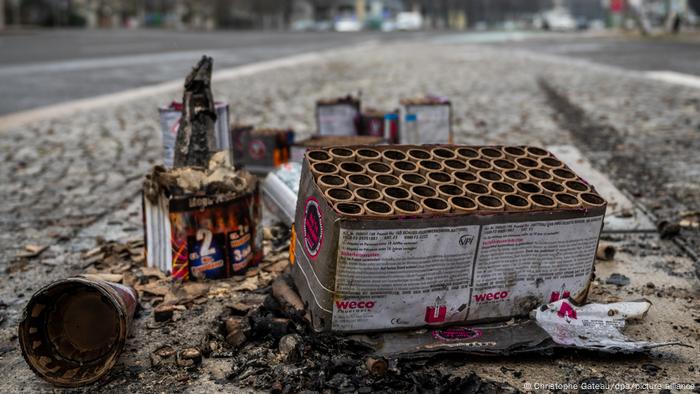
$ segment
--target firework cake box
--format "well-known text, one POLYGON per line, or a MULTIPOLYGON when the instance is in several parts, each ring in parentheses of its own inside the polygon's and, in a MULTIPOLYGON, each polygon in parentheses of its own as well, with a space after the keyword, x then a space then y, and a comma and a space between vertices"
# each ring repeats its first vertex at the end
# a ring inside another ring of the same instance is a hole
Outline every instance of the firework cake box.
POLYGON ((453 142, 452 119, 452 110, 451 103, 447 98, 435 96, 428 96, 416 98, 408 98, 400 100, 401 108, 401 128, 400 140, 402 144, 444 144, 453 142))
POLYGON ((593 275, 594 259, 607 203, 595 189, 547 151, 533 147, 473 147, 446 145, 405 146, 362 146, 323 148, 307 151, 303 162, 291 251, 294 281, 309 311, 314 329, 319 331, 360 332, 502 320, 526 314, 539 305, 564 297, 584 301, 593 275))

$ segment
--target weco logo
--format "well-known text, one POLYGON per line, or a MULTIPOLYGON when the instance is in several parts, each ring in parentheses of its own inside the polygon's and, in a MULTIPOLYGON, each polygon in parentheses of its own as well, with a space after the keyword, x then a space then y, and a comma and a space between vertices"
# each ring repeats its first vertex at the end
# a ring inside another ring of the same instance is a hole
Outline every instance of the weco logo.
POLYGON ((474 296, 475 301, 478 302, 488 301, 495 300, 502 300, 507 298, 509 293, 506 291, 502 291, 500 292, 496 292, 480 294, 474 296))
POLYGON ((459 240, 459 245, 465 247, 472 244, 475 236, 466 234, 464 235, 462 235, 459 240))
POLYGON ((375 301, 368 300, 370 301, 336 301, 336 307, 338 310, 357 309, 372 309, 375 305, 375 301))

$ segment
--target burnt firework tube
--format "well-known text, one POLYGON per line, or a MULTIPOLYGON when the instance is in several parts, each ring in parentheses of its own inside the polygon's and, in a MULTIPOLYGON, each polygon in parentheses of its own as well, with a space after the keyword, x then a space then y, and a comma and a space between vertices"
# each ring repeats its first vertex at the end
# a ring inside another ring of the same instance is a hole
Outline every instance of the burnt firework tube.
POLYGON ((419 201, 425 198, 435 197, 439 196, 437 190, 430 186, 424 185, 418 185, 410 187, 410 193, 414 198, 415 200, 419 201))
POLYGON ((522 182, 518 182, 514 185, 516 190, 516 193, 524 197, 526 197, 531 194, 538 194, 542 192, 542 188, 536 184, 531 182, 524 181, 522 182))
POLYGON ((543 169, 539 168, 533 168, 535 169, 530 169, 526 171, 531 181, 535 182, 539 182, 543 181, 552 180, 553 176, 547 171, 543 169))
POLYGON ((412 148, 414 149, 410 149, 406 152, 408 157, 414 161, 431 160, 433 157, 432 152, 431 154, 428 150, 417 148, 412 148))
POLYGON ((340 174, 345 177, 355 174, 363 174, 367 171, 364 165, 360 163, 350 161, 346 161, 339 164, 338 166, 340 174))
POLYGON ((404 160, 402 161, 396 161, 391 163, 392 170, 394 175, 398 176, 404 173, 412 173, 417 172, 418 168, 414 162, 404 160))
POLYGON ((515 187, 509 183, 496 181, 498 182, 493 182, 488 185, 491 194, 498 196, 502 196, 515 193, 515 187))
POLYGON ((578 194, 580 200, 585 207, 601 207, 605 205, 606 201, 599 195, 594 193, 585 192, 578 194))
POLYGON ((339 202, 334 204, 334 209, 338 212, 348 216, 360 216, 364 215, 365 211, 363 206, 357 203, 353 202, 339 202))
POLYGON ((453 196, 448 199, 452 212, 457 213, 474 213, 477 209, 477 204, 472 198, 464 196, 453 196))
POLYGON ((476 159, 480 157, 480 155, 478 151, 472 148, 466 147, 462 147, 457 149, 455 153, 456 153, 457 157, 463 160, 467 161, 471 159, 476 159))
POLYGON ((394 211, 393 207, 388 203, 384 201, 368 201, 364 203, 364 207, 366 214, 371 215, 386 217, 393 215, 394 211))
POLYGON ((463 189, 456 185, 452 184, 443 184, 438 186, 436 188, 440 198, 447 200, 451 197, 464 196, 465 193, 463 189))
POLYGON ((506 157, 504 153, 499 148, 495 147, 480 147, 479 150, 480 155, 484 158, 491 160, 503 159, 506 157))
POLYGON ((538 183, 542 189, 542 193, 549 196, 552 196, 557 193, 562 193, 566 191, 566 188, 560 183, 553 181, 543 181, 538 183))
POLYGON ((515 159, 515 163, 518 165, 519 169, 526 172, 531 169, 539 168, 539 164, 540 165, 538 161, 532 158, 528 157, 523 157, 515 159))
POLYGON ((424 175, 429 172, 438 171, 444 171, 444 166, 440 162, 433 160, 422 160, 418 162, 418 172, 424 175))
POLYGON ((494 196, 488 195, 481 195, 476 197, 475 201, 476 201, 478 207, 478 211, 487 212, 496 212, 503 211, 505 206, 503 202, 500 198, 494 196))
POLYGON ((577 178, 576 174, 575 174, 571 171, 565 168, 558 168, 556 169, 550 170, 550 172, 554 177, 556 179, 560 181, 560 182, 564 182, 568 180, 576 180, 577 178))
POLYGON ((444 171, 446 171, 452 173, 458 171, 463 171, 467 170, 467 165, 463 160, 455 159, 448 159, 443 161, 444 171))
POLYGON ((354 198, 354 194, 350 190, 343 188, 328 188, 324 193, 325 197, 333 204, 340 202, 351 202, 354 198))
POLYGON ((355 160, 362 163, 366 163, 381 160, 381 154, 377 150, 368 148, 360 148, 355 151, 355 160))
POLYGON ((528 156, 537 160, 541 158, 547 157, 551 155, 550 154, 547 150, 537 147, 533 146, 527 146, 529 147, 525 147, 525 151, 528 156))
POLYGON ((510 194, 501 197, 502 201, 504 202, 506 211, 527 211, 531 209, 532 205, 527 198, 516 194, 510 194))
POLYGON ((475 198, 481 195, 488 195, 490 192, 488 187, 480 183, 476 182, 468 182, 463 185, 463 189, 465 193, 465 195, 470 197, 475 198))
POLYGON ((361 203, 368 201, 381 200, 383 197, 382 193, 378 190, 374 188, 368 187, 357 188, 357 189, 353 190, 353 194, 355 195, 355 200, 361 203))
POLYGON ((402 173, 399 177, 406 187, 409 187, 417 185, 427 185, 428 181, 425 177, 419 174, 415 173, 402 173))
POLYGON ((430 151, 433 156, 434 160, 443 160, 454 159, 457 157, 455 152, 453 150, 446 148, 441 147, 437 147, 432 149, 430 151))
POLYGON ((317 163, 312 163, 310 169, 315 178, 317 178, 323 175, 335 175, 339 173, 339 169, 335 164, 328 162, 315 162, 317 163))
POLYGON ((395 214, 402 215, 416 215, 422 213, 422 208, 420 204, 412 200, 406 199, 400 199, 392 202, 392 206, 394 210, 395 214))
POLYGON ((328 150, 330 157, 331 155, 332 161, 336 164, 341 164, 339 163, 350 161, 350 162, 355 161, 355 152, 351 149, 343 147, 333 147, 328 150))
POLYGON ((472 173, 473 172, 465 171, 457 171, 453 173, 452 172, 452 176, 455 184, 462 186, 466 183, 469 182, 475 182, 478 180, 477 176, 472 173))
POLYGON ((538 159, 541 168, 546 169, 552 169, 561 168, 565 167, 564 163, 557 159, 553 157, 549 156, 550 157, 542 157, 538 159))
POLYGON ((388 174, 378 174, 373 177, 375 188, 382 190, 388 187, 394 187, 399 186, 401 182, 398 177, 388 174))
POLYGON ((323 150, 313 149, 315 150, 310 150, 306 152, 306 156, 309 161, 309 162, 313 163, 320 162, 332 162, 333 159, 327 151, 323 150))
POLYGON ((394 149, 387 149, 383 151, 382 150, 381 156, 382 156, 381 160, 386 163, 390 164, 396 161, 402 161, 407 159, 407 156, 401 151, 394 149))
POLYGON ((577 208, 581 206, 581 201, 575 196, 571 194, 565 193, 556 193, 553 197, 556 202, 558 207, 565 208, 577 208))
POLYGON ((391 186, 393 187, 387 187, 382 190, 382 194, 385 201, 392 202, 396 200, 403 199, 410 199, 410 193, 405 189, 401 187, 397 187, 391 186))
POLYGON ((388 164, 381 162, 370 162, 365 165, 367 172, 370 176, 381 174, 392 174, 393 170, 388 164))
POLYGON ((347 187, 347 181, 343 177, 336 175, 322 175, 318 178, 317 182, 320 188, 323 190, 334 187, 343 188, 347 187))
POLYGON ((43 287, 34 294, 24 309, 20 323, 18 335, 22 354, 31 369, 40 377, 56 386, 67 387, 77 387, 93 383, 108 373, 115 364, 125 345, 138 301, 137 294, 132 288, 115 283, 77 278, 71 278, 58 281, 43 287))
POLYGON ((491 169, 492 165, 487 161, 482 159, 476 158, 478 159, 471 159, 467 161, 469 167, 472 171, 487 170, 491 169))
POLYGON ((522 157, 526 157, 527 155, 526 151, 523 148, 515 146, 506 146, 501 148, 502 151, 506 157, 507 158, 511 160, 515 160, 522 157))
POLYGON ((507 159, 497 159, 492 161, 492 165, 494 169, 501 171, 503 171, 514 170, 518 168, 514 162, 507 159))
POLYGON ((427 213, 433 213, 442 214, 450 212, 450 207, 449 203, 445 200, 441 198, 426 198, 421 201, 421 206, 423 207, 423 211, 427 213))
POLYGON ((564 182, 564 186, 568 191, 569 193, 573 194, 577 194, 590 192, 590 187, 586 184, 577 180, 569 180, 564 182))
POLYGON ((557 204, 554 199, 550 196, 543 194, 533 194, 526 197, 531 204, 533 209, 539 210, 552 209, 556 208, 557 204))
POLYGON ((486 183, 497 182, 503 181, 503 176, 497 172, 496 171, 488 170, 481 170, 477 172, 477 177, 482 183, 486 183))
POLYGON ((349 189, 353 190, 364 187, 373 187, 374 183, 373 179, 369 176, 365 174, 353 174, 346 177, 349 189))
POLYGON ((450 184, 454 183, 453 177, 449 173, 441 171, 435 171, 425 174, 429 185, 436 187, 442 184, 450 184))
POLYGON ((504 181, 513 184, 513 185, 518 182, 530 180, 527 174, 521 171, 516 169, 517 170, 510 170, 506 171, 503 173, 504 179, 504 181))

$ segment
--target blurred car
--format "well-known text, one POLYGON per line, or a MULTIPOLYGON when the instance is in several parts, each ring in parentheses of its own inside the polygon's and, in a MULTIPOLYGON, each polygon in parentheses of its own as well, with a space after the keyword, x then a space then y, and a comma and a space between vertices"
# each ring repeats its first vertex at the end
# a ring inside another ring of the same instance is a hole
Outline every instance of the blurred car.
POLYGON ((397 14, 396 21, 396 29, 405 31, 412 30, 418 30, 422 28, 422 15, 417 12, 401 12, 397 14))
POLYGON ((557 8, 544 12, 537 17, 536 16, 534 23, 536 27, 546 30, 559 31, 572 31, 577 29, 577 22, 567 10, 563 8, 557 8))
POLYGON ((356 32, 361 30, 362 26, 358 20, 354 17, 341 17, 336 20, 334 24, 334 30, 341 32, 356 32))

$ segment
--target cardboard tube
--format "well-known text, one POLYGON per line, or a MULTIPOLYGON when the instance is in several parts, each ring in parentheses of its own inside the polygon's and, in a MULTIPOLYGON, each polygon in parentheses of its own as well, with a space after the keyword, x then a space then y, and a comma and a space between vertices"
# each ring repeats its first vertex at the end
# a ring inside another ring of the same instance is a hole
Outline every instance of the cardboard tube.
POLYGON ((531 181, 536 182, 544 181, 553 179, 552 175, 547 171, 540 168, 533 168, 535 169, 530 169, 526 171, 526 172, 530 178, 531 181))
POLYGON ((550 172, 554 178, 562 182, 569 180, 573 180, 577 179, 577 176, 571 171, 565 168, 559 168, 557 169, 550 170, 550 172))
POLYGON ((500 198, 494 196, 486 195, 481 195, 476 197, 476 201, 479 211, 494 212, 503 211, 505 206, 503 202, 500 198))
POLYGON ((345 161, 338 165, 339 171, 341 175, 346 177, 350 175, 357 174, 363 174, 367 171, 363 164, 356 162, 345 161))
POLYGON ((516 191, 514 186, 508 183, 504 182, 497 181, 495 182, 491 182, 488 186, 490 193, 497 196, 501 196, 515 193, 516 191))
POLYGON ((437 197, 438 193, 436 189, 430 186, 424 185, 417 185, 415 186, 411 186, 409 190, 412 196, 414 196, 416 200, 420 201, 424 198, 437 197))
POLYGON ((138 301, 137 294, 132 288, 115 283, 78 278, 71 278, 57 281, 41 288, 34 294, 25 307, 19 326, 18 335, 23 357, 35 374, 54 385, 64 387, 77 387, 93 383, 108 373, 117 361, 125 345, 138 301))
POLYGON ((417 162, 423 160, 430 160, 434 157, 433 156, 428 150, 416 148, 412 148, 414 149, 410 149, 406 152, 408 157, 412 160, 417 162))
POLYGON ((326 198, 331 202, 331 206, 339 202, 350 202, 354 199, 354 195, 349 189, 343 188, 329 188, 323 193, 326 198))
POLYGON ((581 201, 574 195, 566 193, 556 193, 553 197, 556 202, 558 207, 567 208, 576 208, 581 206, 581 201))
POLYGON ((332 162, 332 158, 328 152, 324 150, 316 149, 312 150, 310 150, 306 152, 306 156, 310 163, 318 162, 332 162))
POLYGON ((384 201, 368 201, 364 203, 365 213, 369 215, 381 216, 386 217, 394 215, 394 210, 391 205, 384 201))
POLYGON ((406 199, 410 198, 410 193, 405 189, 401 187, 388 187, 384 189, 383 188, 382 193, 384 200, 391 202, 401 199, 406 199))
POLYGON ((365 174, 353 174, 346 177, 348 185, 351 190, 364 187, 373 187, 374 183, 373 179, 369 176, 365 174))
POLYGON ((365 163, 369 162, 378 161, 381 159, 381 155, 377 150, 368 148, 361 148, 356 150, 355 151, 355 158, 357 162, 365 163))
POLYGON ((318 178, 317 182, 320 188, 323 190, 334 187, 344 188, 347 187, 347 181, 343 177, 336 175, 322 175, 318 178))
POLYGON ((463 160, 467 161, 472 159, 476 159, 480 157, 480 156, 479 152, 475 149, 467 147, 463 147, 456 149, 456 155, 463 160))
POLYGON ((566 191, 566 189, 561 183, 553 181, 542 181, 538 183, 542 189, 542 193, 549 196, 552 196, 557 193, 561 193, 566 191))
POLYGON ((404 173, 399 176, 399 178, 402 182, 407 185, 406 187, 417 185, 427 185, 428 183, 427 179, 423 176, 419 174, 415 173, 404 173))
POLYGON ((367 201, 380 200, 383 198, 382 193, 378 190, 374 188, 370 187, 363 187, 352 190, 356 201, 363 203, 367 201))
POLYGON ((367 173, 373 176, 379 174, 392 174, 393 170, 388 164, 381 162, 370 162, 365 164, 366 169, 367 173))
POLYGON ((564 186, 568 191, 569 192, 573 194, 585 193, 590 191, 590 187, 586 184, 577 180, 569 180, 564 182, 564 186))
POLYGON ((435 160, 443 160, 452 159, 456 158, 456 155, 454 151, 450 149, 442 147, 434 147, 436 148, 432 148, 430 152, 435 160))
POLYGON ((517 168, 517 166, 514 162, 507 159, 496 159, 498 160, 493 160, 492 163, 493 168, 498 170, 503 171, 513 170, 517 168))
POLYGON ((396 176, 389 174, 378 174, 373 177, 374 181, 375 188, 382 190, 388 187, 395 187, 400 185, 400 180, 396 176))
POLYGON ((550 157, 542 157, 538 159, 538 161, 543 169, 551 169, 562 168, 565 166, 564 163, 557 159, 553 157, 549 156, 550 157))
POLYGON ((328 150, 329 154, 332 158, 332 161, 336 164, 341 164, 339 163, 350 161, 350 162, 355 161, 355 152, 351 149, 343 147, 333 147, 328 150))
POLYGON ((529 180, 529 176, 525 173, 519 170, 508 170, 503 173, 504 177, 504 181, 514 184, 518 182, 525 181, 529 180))
POLYGON ((394 149, 386 149, 381 153, 382 157, 382 161, 389 164, 396 161, 402 161, 407 159, 407 156, 401 151, 394 149))
POLYGON ((492 167, 492 165, 488 161, 480 159, 471 159, 467 161, 469 168, 474 171, 484 170, 493 168, 492 167))
POLYGON ((467 171, 457 171, 453 173, 452 172, 452 176, 455 184, 462 186, 466 183, 469 182, 473 182, 477 181, 477 179, 476 175, 471 172, 467 171))
POLYGON ((338 212, 344 215, 349 216, 360 216, 364 215, 365 211, 362 205, 354 202, 339 202, 334 205, 334 209, 338 212))
POLYGON ((448 202, 451 208, 451 211, 457 213, 471 213, 477 210, 477 205, 475 201, 471 198, 464 196, 453 196, 448 199, 448 202))
POLYGON ((549 196, 542 194, 532 194, 527 197, 528 201, 532 204, 532 209, 551 209, 556 208, 557 205, 554 199, 549 196))
POLYGON ((600 207, 605 206, 606 202, 600 195, 593 193, 585 192, 578 194, 578 196, 583 205, 589 207, 600 207))
POLYGON ((447 200, 451 197, 464 196, 465 192, 462 188, 456 185, 452 184, 441 184, 436 187, 439 196, 447 200))
POLYGON ((538 168, 539 164, 540 163, 536 160, 529 157, 522 157, 515 159, 515 161, 518 166, 521 170, 526 171, 530 169, 538 168))
POLYGON ((433 160, 422 160, 418 162, 418 169, 419 173, 423 174, 427 174, 428 172, 435 171, 441 171, 445 170, 443 164, 437 161, 433 160))
POLYGON ((422 213, 422 206, 418 203, 414 201, 407 199, 399 199, 401 200, 396 200, 392 202, 392 206, 396 214, 403 215, 414 215, 422 213))
POLYGON ((458 171, 462 171, 467 170, 467 165, 463 160, 457 159, 448 159, 443 161, 444 171, 453 172, 458 171))
POLYGON ((465 191, 465 195, 471 197, 475 198, 481 195, 488 195, 490 192, 488 187, 480 183, 476 182, 468 182, 463 185, 463 190, 465 191))
POLYGON ((449 184, 454 182, 453 177, 449 173, 441 171, 435 171, 431 172, 428 172, 426 175, 428 182, 431 186, 436 187, 441 184, 449 184))
POLYGON ((310 169, 312 173, 317 178, 323 175, 334 175, 339 173, 339 169, 335 164, 328 162, 318 162, 316 163, 312 163, 310 169))
POLYGON ((488 159, 490 160, 503 159, 505 158, 505 154, 498 148, 492 147, 482 147, 478 149, 480 154, 482 158, 488 159))
POLYGON ((405 160, 403 161, 396 161, 391 163, 392 170, 394 175, 398 176, 403 173, 412 173, 417 172, 418 168, 417 164, 410 161, 405 160))
POLYGON ((542 188, 535 183, 524 181, 515 183, 516 194, 526 197, 531 194, 538 194, 542 192, 542 188))
POLYGON ((611 244, 606 243, 602 242, 599 242, 596 252, 596 258, 600 260, 607 261, 613 260, 616 253, 616 247, 611 244))
POLYGON ((421 206, 423 207, 423 211, 427 213, 446 213, 450 212, 451 208, 448 202, 441 198, 436 198, 426 198, 421 201, 421 206))
POLYGON ((528 156, 537 160, 537 159, 550 156, 550 154, 547 150, 537 147, 533 146, 529 146, 525 148, 525 150, 528 156))
POLYGON ((500 197, 504 203, 506 211, 526 211, 531 209, 532 205, 527 198, 520 196, 516 194, 511 194, 500 197))
POLYGON ((497 172, 490 170, 481 170, 477 172, 477 178, 484 183, 488 183, 492 182, 503 181, 503 177, 497 172))
POLYGON ((525 157, 527 154, 525 150, 520 147, 514 146, 506 146, 501 148, 506 157, 511 160, 514 160, 518 158, 525 157))

